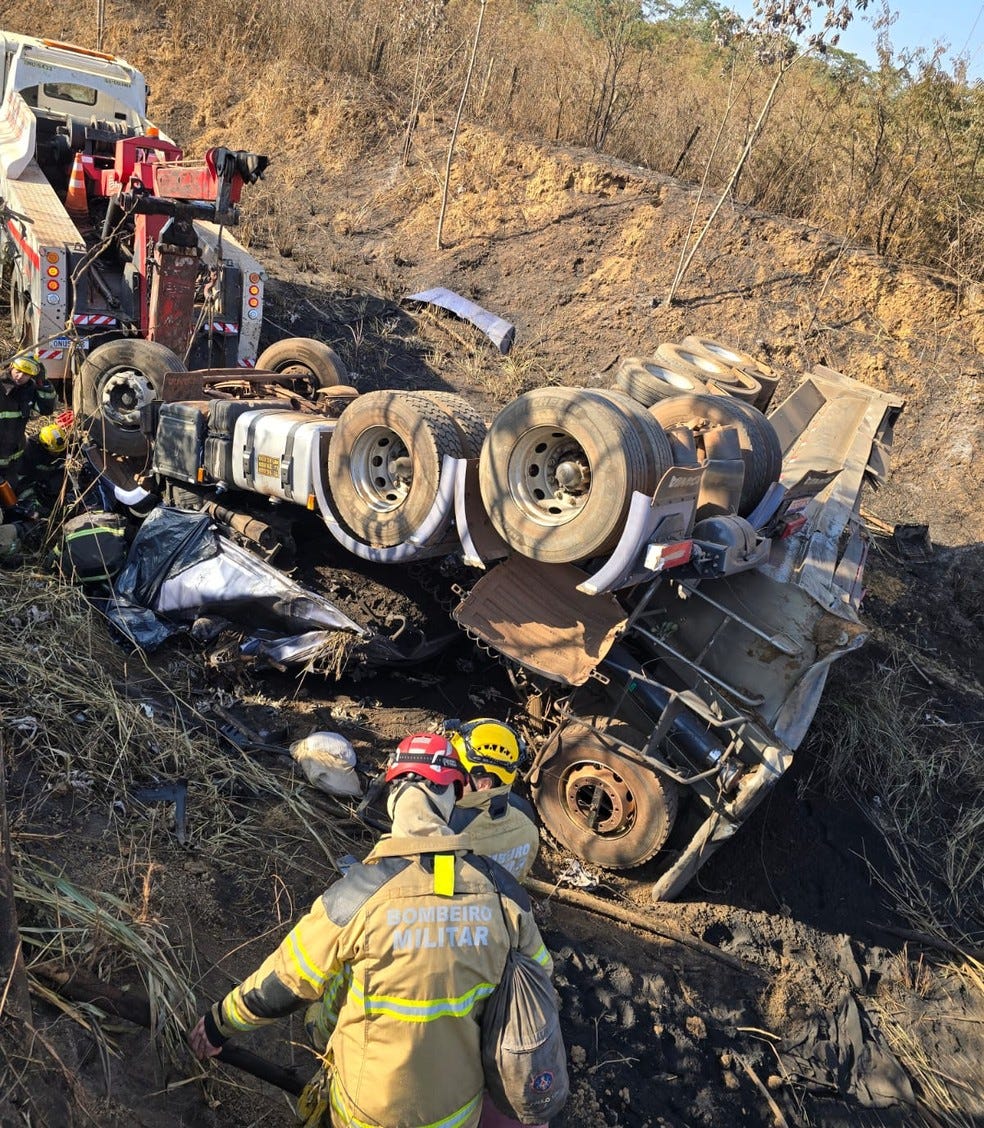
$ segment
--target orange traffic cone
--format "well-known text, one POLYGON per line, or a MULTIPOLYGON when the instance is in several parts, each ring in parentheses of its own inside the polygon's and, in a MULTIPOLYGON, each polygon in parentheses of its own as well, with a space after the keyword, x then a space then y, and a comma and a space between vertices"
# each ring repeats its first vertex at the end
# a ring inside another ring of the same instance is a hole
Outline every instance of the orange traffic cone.
POLYGON ((82 161, 82 156, 81 152, 76 152, 69 181, 65 205, 68 212, 73 215, 80 216, 88 216, 87 196, 82 161))

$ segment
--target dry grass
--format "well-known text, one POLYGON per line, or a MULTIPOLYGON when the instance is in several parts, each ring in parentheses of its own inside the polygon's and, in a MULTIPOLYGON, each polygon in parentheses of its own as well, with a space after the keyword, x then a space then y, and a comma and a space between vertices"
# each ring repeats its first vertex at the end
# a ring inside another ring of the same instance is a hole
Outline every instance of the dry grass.
MULTIPOLYGON (((207 712, 207 697, 193 696, 191 684, 201 676, 188 659, 174 659, 164 674, 155 674, 138 655, 127 656, 113 643, 103 622, 77 590, 28 567, 0 573, 0 653, 0 732, 8 774, 8 813, 13 835, 15 896, 27 963, 82 968, 111 983, 127 970, 137 972, 150 998, 157 1052, 176 1061, 184 1031, 195 1015, 194 958, 174 924, 174 906, 156 886, 159 877, 173 881, 175 859, 207 869, 211 860, 221 860, 258 889, 272 881, 275 900, 313 858, 321 875, 331 871, 332 859, 356 847, 332 822, 349 816, 348 809, 295 785, 290 769, 276 771, 224 744, 207 712), (139 805, 131 795, 136 786, 179 780, 188 781, 188 843, 182 850, 161 807, 139 805)), ((86 1008, 65 1007, 77 1021, 88 1022, 86 1008)))
MULTIPOLYGON (((928 1123, 945 1125, 949 1128, 976 1128, 984 1111, 979 1084, 979 1064, 964 1054, 953 1060, 941 1059, 939 1054, 921 1035, 918 1022, 914 1022, 909 1008, 893 1006, 883 995, 875 995, 870 1001, 881 1031, 891 1049, 903 1064, 909 1077, 918 1085, 918 1100, 921 1110, 929 1114, 928 1123)), ((978 999, 984 999, 984 982, 981 978, 981 965, 970 959, 961 967, 976 977, 977 981, 973 989, 978 999)))
POLYGON ((945 723, 935 714, 933 704, 910 682, 912 668, 900 650, 894 652, 867 678, 850 684, 842 681, 824 699, 810 737, 817 751, 818 771, 831 793, 857 801, 883 833, 894 864, 893 874, 876 874, 900 913, 917 929, 972 946, 979 945, 984 934, 984 854, 980 847, 984 818, 984 760, 976 727, 945 723))
MULTIPOLYGON (((943 723, 925 695, 925 685, 913 688, 911 665, 899 648, 870 676, 860 679, 839 678, 828 689, 810 734, 818 764, 813 776, 832 794, 857 802, 883 834, 891 863, 889 873, 869 862, 873 878, 912 929, 957 948, 980 949, 984 932, 984 852, 980 849, 984 824, 984 764, 978 732, 973 726, 943 723)), ((940 984, 950 982, 963 1022, 984 1022, 984 965, 968 954, 929 966, 924 955, 914 960, 903 946, 894 991, 881 991, 871 998, 884 1037, 918 1087, 920 1105, 931 1123, 964 1128, 980 1123, 979 1063, 963 1054, 950 1062, 942 1060, 914 1016, 924 1005, 950 1010, 940 984)))
MULTIPOLYGON (((383 140, 398 162, 424 115, 448 123, 458 101, 476 14, 468 4, 275 0, 262 6, 241 0, 168 0, 155 8, 125 2, 107 30, 106 47, 130 58, 149 74, 161 122, 186 142, 266 149, 279 157, 285 177, 303 176, 309 192, 337 161, 361 160, 383 140)), ((984 271, 977 230, 982 197, 976 166, 982 115, 973 90, 928 55, 885 75, 866 75, 835 55, 825 64, 813 59, 789 72, 779 101, 735 192, 740 202, 828 227, 836 234, 941 270, 969 285, 984 271)), ((465 119, 516 135, 587 147, 691 181, 706 179, 712 192, 724 186, 773 76, 748 44, 716 42, 710 20, 689 27, 680 18, 642 22, 633 29, 612 90, 612 43, 576 8, 504 1, 488 13, 465 119)), ((87 10, 41 0, 12 11, 4 21, 13 30, 49 29, 53 35, 92 44, 92 20, 87 10)), ((254 219, 279 243, 291 244, 290 228, 265 208, 254 219)))

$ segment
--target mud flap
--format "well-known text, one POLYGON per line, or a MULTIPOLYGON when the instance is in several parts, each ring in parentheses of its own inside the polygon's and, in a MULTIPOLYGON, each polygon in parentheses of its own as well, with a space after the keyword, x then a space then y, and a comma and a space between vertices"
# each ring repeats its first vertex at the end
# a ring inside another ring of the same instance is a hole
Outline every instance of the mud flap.
POLYGON ((583 684, 608 652, 626 623, 625 613, 613 596, 587 596, 577 589, 585 578, 585 573, 572 565, 544 564, 516 555, 490 569, 452 613, 456 622, 472 636, 529 669, 544 676, 571 685, 583 684))

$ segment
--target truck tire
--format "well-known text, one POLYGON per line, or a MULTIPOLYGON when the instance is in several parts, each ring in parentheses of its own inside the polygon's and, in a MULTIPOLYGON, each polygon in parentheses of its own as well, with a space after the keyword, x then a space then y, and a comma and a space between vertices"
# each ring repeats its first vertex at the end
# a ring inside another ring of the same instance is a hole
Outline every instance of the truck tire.
POLYGON ((376 391, 362 394, 344 409, 333 432, 328 451, 328 482, 338 516, 351 534, 371 547, 386 548, 404 543, 420 526, 435 502, 440 482, 441 467, 444 456, 463 457, 463 436, 454 421, 439 407, 420 395, 390 391, 376 391))
POLYGON ((617 405, 632 421, 637 431, 643 438, 652 460, 647 472, 654 483, 658 483, 663 474, 674 465, 673 449, 668 436, 654 416, 637 400, 625 392, 618 389, 593 391, 598 395, 617 405))
POLYGON ((688 336, 680 343, 695 352, 701 352, 754 377, 760 386, 760 392, 751 402, 764 413, 767 409, 781 377, 775 369, 747 353, 735 349, 716 340, 697 336, 688 336))
POLYGON ((32 305, 28 291, 24 287, 23 281, 18 271, 14 270, 11 275, 10 282, 10 294, 9 299, 12 336, 16 349, 26 348, 32 341, 33 336, 31 322, 31 313, 32 305))
POLYGON ((681 394, 703 394, 706 390, 704 382, 692 374, 680 372, 665 365, 656 357, 631 357, 623 359, 615 373, 613 387, 623 391, 643 405, 648 407, 662 399, 681 394))
POLYGON ((748 403, 754 406, 762 396, 762 386, 758 380, 736 369, 727 378, 721 377, 716 377, 707 381, 707 389, 710 394, 719 395, 725 395, 748 403))
POLYGON ((80 376, 82 411, 95 419, 89 433, 105 449, 112 453, 125 456, 140 457, 147 453, 148 443, 140 428, 140 409, 162 396, 165 378, 168 372, 185 372, 185 366, 175 353, 159 343, 138 339, 120 339, 100 346, 89 355, 83 364, 80 376))
POLYGON ((451 417, 457 425, 462 434, 464 457, 471 459, 479 457, 487 432, 487 424, 481 413, 476 409, 461 395, 436 391, 418 391, 413 394, 421 396, 433 403, 451 417))
POLYGON ((704 381, 710 394, 729 395, 752 402, 761 395, 762 387, 754 377, 735 368, 716 355, 697 347, 689 347, 685 341, 680 344, 662 344, 657 350, 657 358, 661 358, 665 364, 683 374, 689 374, 704 381))
POLYGON ((560 387, 542 387, 526 393, 502 408, 490 425, 479 463, 479 481, 482 500, 494 527, 510 547, 527 558, 546 563, 571 563, 590 559, 613 547, 620 535, 633 491, 654 489, 652 447, 620 405, 590 390, 560 387))
POLYGON ((672 781, 626 755, 604 738, 605 734, 638 748, 645 743, 643 736, 618 719, 602 716, 572 721, 558 730, 551 739, 553 748, 542 762, 533 792, 534 804, 547 830, 560 843, 588 863, 611 869, 624 869, 639 865, 654 857, 667 841, 678 809, 679 787, 672 781))
POLYGON ((740 517, 750 513, 770 485, 778 479, 782 469, 782 451, 777 432, 765 416, 750 404, 725 396, 705 395, 691 396, 673 397, 652 406, 649 410, 665 429, 681 425, 689 427, 694 433, 699 450, 701 432, 713 426, 732 426, 736 428, 745 468, 745 474, 738 510, 740 517))
POLYGON ((349 383, 349 375, 345 364, 334 350, 322 341, 309 338, 287 338, 273 344, 261 353, 256 362, 256 369, 297 376, 298 391, 309 398, 313 398, 318 389, 349 383))
POLYGON ((688 374, 703 382, 726 373, 730 366, 720 359, 677 343, 666 342, 659 345, 656 351, 656 359, 667 367, 684 374, 688 374))

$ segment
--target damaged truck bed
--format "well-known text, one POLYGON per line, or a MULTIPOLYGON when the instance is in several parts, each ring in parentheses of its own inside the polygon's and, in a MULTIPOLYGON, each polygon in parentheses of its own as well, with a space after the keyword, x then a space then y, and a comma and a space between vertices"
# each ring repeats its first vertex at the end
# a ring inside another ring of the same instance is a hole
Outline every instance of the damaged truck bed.
MULTIPOLYGON (((472 638, 501 657, 518 699, 510 719, 526 731, 533 755, 523 770, 544 827, 563 846, 593 865, 622 870, 648 863, 654 899, 671 898, 682 890, 710 854, 735 833, 788 767, 814 716, 831 663, 866 638, 858 613, 867 543, 859 512, 862 488, 888 474, 887 453, 902 400, 823 367, 806 374, 781 405, 767 414, 776 374, 736 367, 734 394, 641 357, 624 362, 611 389, 542 387, 507 403, 489 424, 462 396, 428 391, 358 391, 344 384, 334 353, 321 365, 314 341, 278 343, 281 378, 314 386, 314 396, 271 399, 262 373, 177 374, 165 381, 153 433, 153 462, 143 486, 174 504, 199 509, 269 565, 293 561, 298 547, 320 537, 353 573, 408 575, 407 565, 457 583, 452 618, 472 638)), ((302 590, 272 598, 275 606, 307 609, 311 639, 296 616, 274 652, 282 660, 306 660, 308 641, 364 657, 387 640, 320 596, 307 602, 302 590)), ((411 651, 393 647, 392 660, 421 661, 447 638, 440 630, 411 651)), ((706 360, 720 385, 729 377, 718 347, 706 360)))
POLYGON ((891 430, 903 402, 824 367, 808 374, 789 398, 769 416, 782 444, 783 468, 778 482, 748 519, 757 541, 741 547, 746 553, 765 550, 758 565, 716 578, 684 566, 610 594, 584 595, 586 573, 512 557, 488 571, 458 608, 454 617, 469 633, 523 668, 531 714, 544 734, 528 774, 537 811, 552 835, 581 858, 604 868, 627 868, 658 858, 651 896, 658 901, 678 895, 713 851, 734 834, 787 769, 814 716, 831 662, 862 644, 867 634, 858 614, 867 541, 858 513, 862 485, 885 477, 891 430), (816 495, 796 496, 807 470, 828 482, 816 495))

